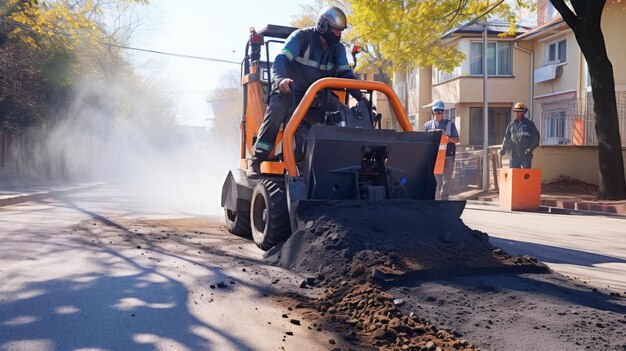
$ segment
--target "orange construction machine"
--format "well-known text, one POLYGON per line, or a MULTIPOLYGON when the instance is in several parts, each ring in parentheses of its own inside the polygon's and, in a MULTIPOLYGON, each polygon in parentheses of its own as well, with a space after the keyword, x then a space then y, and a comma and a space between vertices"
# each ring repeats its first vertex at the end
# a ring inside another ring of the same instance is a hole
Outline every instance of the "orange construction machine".
MULTIPOLYGON (((334 78, 324 78, 317 81, 310 87, 279 133, 270 160, 261 164, 261 177, 253 179, 246 178, 246 170, 266 108, 271 81, 270 73, 269 44, 283 42, 295 28, 270 25, 258 32, 252 29, 246 48, 246 55, 242 65, 243 111, 240 123, 241 129, 240 167, 229 172, 222 188, 222 204, 228 229, 233 233, 244 236, 250 235, 260 248, 266 250, 289 237, 298 227, 298 213, 312 206, 323 206, 326 201, 356 200, 367 201, 419 200, 424 201, 433 200, 436 184, 433 173, 442 133, 413 132, 399 99, 392 89, 381 82, 334 78), (350 104, 346 91, 357 88, 371 98, 374 91, 385 94, 402 131, 380 129, 380 115, 374 114, 371 103, 350 104), (336 94, 346 104, 341 111, 326 111, 324 102, 326 94, 336 94)), ((453 211, 460 216, 465 203, 450 201, 453 211)))

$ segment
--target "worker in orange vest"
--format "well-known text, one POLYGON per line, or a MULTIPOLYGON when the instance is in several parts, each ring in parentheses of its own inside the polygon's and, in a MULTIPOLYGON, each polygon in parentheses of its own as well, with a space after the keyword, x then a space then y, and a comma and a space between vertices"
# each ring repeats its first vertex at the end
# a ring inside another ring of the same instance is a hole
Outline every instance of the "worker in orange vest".
POLYGON ((449 190, 452 180, 454 169, 454 164, 456 149, 456 145, 455 144, 460 142, 459 135, 454 122, 448 119, 444 119, 444 114, 445 106, 444 102, 440 100, 436 100, 432 104, 431 112, 432 110, 433 119, 425 123, 423 130, 427 132, 439 130, 443 131, 443 135, 448 136, 448 142, 446 146, 446 152, 445 163, 443 169, 443 174, 435 174, 437 184, 435 196, 435 199, 440 200, 449 200, 449 190))

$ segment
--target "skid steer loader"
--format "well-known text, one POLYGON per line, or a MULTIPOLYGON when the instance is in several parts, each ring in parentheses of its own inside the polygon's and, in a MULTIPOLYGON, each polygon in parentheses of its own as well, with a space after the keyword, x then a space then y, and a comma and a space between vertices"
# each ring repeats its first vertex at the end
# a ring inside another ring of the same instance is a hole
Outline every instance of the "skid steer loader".
MULTIPOLYGON (((397 96, 390 87, 380 82, 334 78, 321 78, 309 88, 278 135, 271 159, 261 164, 261 178, 247 179, 246 172, 258 131, 266 109, 271 80, 268 44, 285 39, 295 28, 270 25, 257 33, 253 28, 246 49, 246 56, 242 63, 243 111, 241 120, 240 167, 229 172, 223 185, 221 203, 225 213, 225 222, 230 232, 242 236, 250 236, 261 249, 266 250, 287 239, 298 227, 298 213, 314 206, 323 206, 328 201, 391 201, 395 199, 423 201, 433 201, 436 184, 433 172, 442 133, 414 132, 397 96), (402 132, 380 128, 380 117, 373 112, 371 103, 348 107, 347 92, 351 89, 358 89, 372 97, 372 92, 377 91, 386 95, 402 132), (325 95, 334 93, 347 104, 341 111, 325 111, 325 95), (260 59, 262 45, 266 45, 265 60, 260 59)), ((466 203, 450 201, 449 210, 461 214, 466 203)))

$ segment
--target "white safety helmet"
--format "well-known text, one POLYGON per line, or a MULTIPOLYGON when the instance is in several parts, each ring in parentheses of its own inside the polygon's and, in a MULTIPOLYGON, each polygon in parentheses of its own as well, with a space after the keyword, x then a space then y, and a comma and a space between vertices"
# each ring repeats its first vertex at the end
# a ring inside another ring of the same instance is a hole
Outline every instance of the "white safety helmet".
POLYGON ((432 107, 431 108, 433 113, 437 110, 441 110, 441 111, 445 110, 445 106, 444 102, 440 100, 437 100, 432 103, 432 107))

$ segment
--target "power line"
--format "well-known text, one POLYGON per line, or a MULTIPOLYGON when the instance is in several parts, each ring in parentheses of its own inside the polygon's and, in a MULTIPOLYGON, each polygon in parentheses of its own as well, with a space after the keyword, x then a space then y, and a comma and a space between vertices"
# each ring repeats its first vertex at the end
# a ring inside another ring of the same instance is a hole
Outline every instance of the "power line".
MULTIPOLYGON (((127 46, 108 43, 100 43, 107 46, 120 48, 130 50, 145 52, 176 57, 187 58, 208 61, 228 63, 240 65, 242 63, 240 62, 214 58, 180 54, 160 51, 127 46)), ((14 27, 16 27, 32 32, 36 32, 33 28, 27 25, 4 18, 0 18, 0 22, 2 22, 14 27)), ((69 37, 66 35, 55 32, 51 32, 55 35, 66 37, 69 37)))
POLYGON ((172 91, 168 93, 170 94, 206 94, 215 92, 217 90, 197 90, 195 91, 172 91))
POLYGON ((126 46, 113 44, 105 44, 105 45, 129 50, 133 50, 137 51, 146 52, 157 54, 177 57, 186 58, 196 59, 200 60, 220 62, 235 64, 240 65, 241 62, 232 61, 228 60, 213 58, 197 56, 181 54, 172 53, 160 51, 145 49, 126 46))

